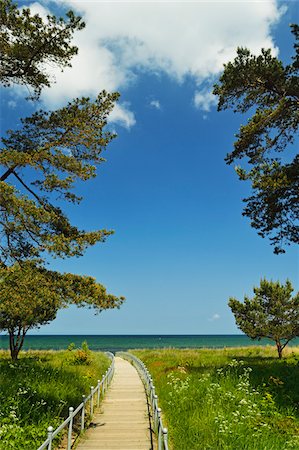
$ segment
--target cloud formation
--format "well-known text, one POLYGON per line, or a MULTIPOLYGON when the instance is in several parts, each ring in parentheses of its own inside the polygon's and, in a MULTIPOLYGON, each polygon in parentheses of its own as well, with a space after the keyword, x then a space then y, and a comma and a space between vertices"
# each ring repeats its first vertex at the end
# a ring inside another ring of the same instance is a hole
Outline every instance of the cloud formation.
POLYGON ((216 105, 217 104, 217 100, 216 96, 213 95, 210 89, 206 88, 205 88, 200 91, 196 91, 194 97, 194 105, 205 112, 209 112, 211 109, 211 107, 216 105))
POLYGON ((159 110, 161 109, 161 105, 159 100, 155 99, 155 100, 150 101, 150 105, 151 107, 159 110))
POLYGON ((128 129, 130 129, 136 122, 134 114, 129 109, 129 105, 125 103, 121 104, 123 105, 116 104, 113 110, 109 116, 110 123, 111 122, 116 123, 128 129))
MULTIPOLYGON (((71 69, 66 69, 63 73, 55 72, 57 83, 50 89, 45 91, 42 99, 50 105, 57 105, 72 97, 80 95, 95 95, 104 88, 109 91, 122 90, 133 84, 135 80, 145 72, 156 74, 163 73, 182 84, 187 76, 192 78, 196 87, 193 100, 195 106, 207 112, 216 101, 207 88, 207 82, 212 81, 221 71, 224 63, 234 58, 237 46, 247 46, 255 53, 259 53, 261 47, 272 48, 276 54, 271 34, 271 27, 280 17, 283 11, 278 6, 276 0, 249 2, 245 0, 230 1, 220 0, 216 2, 146 2, 57 0, 57 4, 70 8, 84 17, 87 25, 85 29, 75 35, 74 42, 79 48, 79 54, 73 60, 71 69)), ((135 123, 134 115, 127 107, 120 104, 116 117, 123 117, 123 123, 128 127, 135 123)), ((52 1, 47 0, 41 1, 51 10, 52 1)), ((34 8, 40 8, 39 4, 35 3, 34 8)))

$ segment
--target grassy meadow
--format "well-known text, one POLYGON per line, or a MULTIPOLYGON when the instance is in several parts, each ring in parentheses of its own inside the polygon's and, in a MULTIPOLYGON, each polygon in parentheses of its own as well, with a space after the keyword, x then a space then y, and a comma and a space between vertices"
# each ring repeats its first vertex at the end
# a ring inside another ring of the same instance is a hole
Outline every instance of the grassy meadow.
POLYGON ((269 347, 184 350, 173 349, 161 350, 137 350, 132 352, 146 364, 153 377, 165 423, 169 430, 171 450, 276 450, 299 449, 299 348, 286 349, 283 360, 278 360, 276 349, 269 347))
POLYGON ((96 385, 98 379, 100 379, 110 365, 110 360, 102 353, 90 352, 84 344, 81 349, 72 349, 65 351, 34 351, 22 352, 19 361, 11 362, 8 352, 0 351, 0 450, 16 449, 21 450, 36 450, 47 437, 47 428, 50 424, 55 429, 68 415, 69 406, 77 407, 81 403, 83 394, 88 394, 92 385, 96 385))

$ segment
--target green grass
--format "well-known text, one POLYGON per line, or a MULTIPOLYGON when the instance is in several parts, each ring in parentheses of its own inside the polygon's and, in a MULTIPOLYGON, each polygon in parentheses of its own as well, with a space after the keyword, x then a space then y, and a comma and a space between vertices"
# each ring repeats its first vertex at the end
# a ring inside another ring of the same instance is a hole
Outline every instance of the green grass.
POLYGON ((278 360, 275 350, 270 347, 250 347, 250 348, 210 350, 206 349, 192 350, 137 350, 132 352, 144 361, 153 377, 163 414, 164 421, 169 430, 171 450, 276 450, 299 449, 299 348, 289 349, 284 359, 278 360))
POLYGON ((7 352, 0 352, 0 450, 12 449, 23 450, 28 449, 33 450, 38 448, 47 437, 47 428, 50 424, 55 429, 68 415, 68 409, 71 405, 75 408, 82 402, 82 395, 89 393, 91 385, 95 385, 109 367, 110 361, 103 353, 94 353, 84 349, 68 351, 32 351, 22 353, 20 359, 15 362, 11 361, 7 352))

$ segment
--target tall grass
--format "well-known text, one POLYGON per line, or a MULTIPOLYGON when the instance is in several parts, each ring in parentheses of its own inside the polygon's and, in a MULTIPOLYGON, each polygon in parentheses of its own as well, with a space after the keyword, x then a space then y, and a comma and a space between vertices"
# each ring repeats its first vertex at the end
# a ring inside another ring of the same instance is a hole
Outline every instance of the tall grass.
POLYGON ((22 354, 19 360, 15 362, 11 361, 7 352, 0 351, 0 449, 34 450, 47 438, 47 426, 57 427, 67 416, 69 406, 76 407, 82 400, 82 394, 89 394, 90 386, 95 384, 109 366, 110 361, 104 354, 90 352, 86 347, 82 349, 66 351, 30 351, 22 354))
POLYGON ((299 449, 299 349, 292 349, 283 360, 278 360, 274 348, 254 348, 210 350, 181 350, 133 351, 136 355, 144 361, 153 376, 160 403, 169 429, 171 449, 178 450, 276 450, 299 449))

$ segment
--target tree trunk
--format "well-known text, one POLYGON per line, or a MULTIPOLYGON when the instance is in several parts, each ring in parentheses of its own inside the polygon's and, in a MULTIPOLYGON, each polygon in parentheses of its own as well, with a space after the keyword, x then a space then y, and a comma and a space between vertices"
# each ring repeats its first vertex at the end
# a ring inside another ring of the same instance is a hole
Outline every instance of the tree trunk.
POLYGON ((14 362, 15 361, 17 360, 19 351, 18 351, 16 346, 15 343, 15 336, 14 331, 9 330, 9 336, 10 350, 11 358, 14 362))
POLYGON ((279 359, 282 359, 282 355, 283 347, 281 343, 279 342, 281 341, 276 341, 276 343, 278 354, 279 359))
POLYGON ((23 345, 26 332, 24 329, 22 330, 19 328, 17 336, 15 333, 15 330, 9 330, 10 353, 13 361, 17 361, 20 350, 21 350, 23 345))
POLYGON ((17 361, 18 359, 19 349, 15 348, 11 351, 11 358, 13 361, 17 361))

